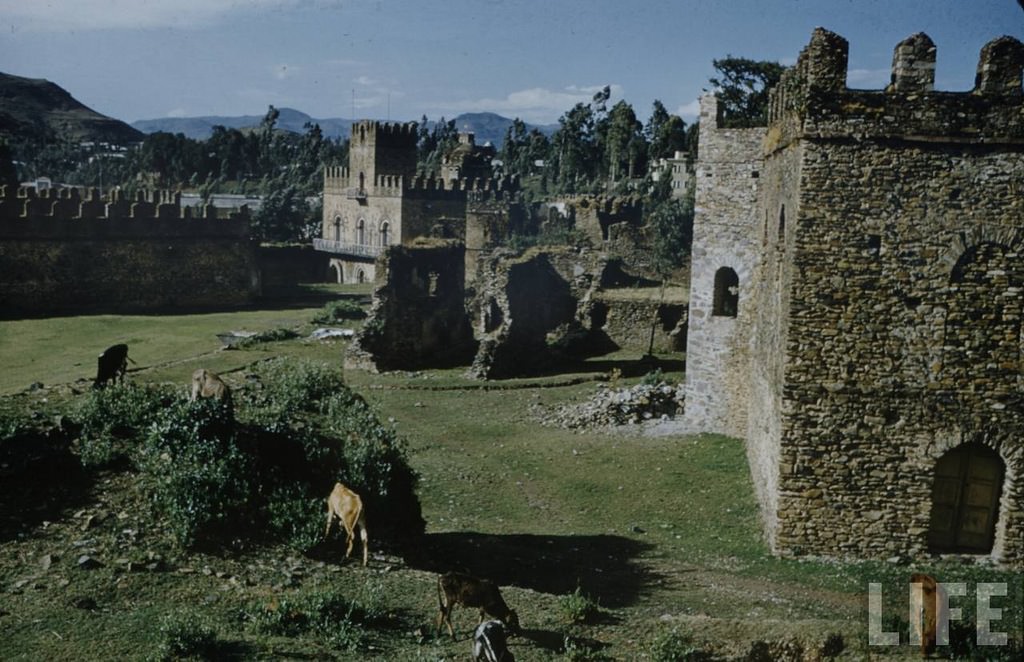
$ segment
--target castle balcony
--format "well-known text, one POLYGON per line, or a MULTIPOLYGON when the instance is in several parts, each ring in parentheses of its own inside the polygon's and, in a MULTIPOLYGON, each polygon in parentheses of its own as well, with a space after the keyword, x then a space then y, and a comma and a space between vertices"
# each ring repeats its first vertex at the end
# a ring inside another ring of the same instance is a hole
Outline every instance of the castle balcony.
POLYGON ((354 187, 346 189, 346 197, 351 200, 366 200, 368 195, 366 189, 359 187, 354 187))
POLYGON ((382 247, 362 244, 357 244, 320 238, 313 238, 313 245, 315 250, 329 253, 333 255, 361 258, 375 258, 380 255, 382 251, 382 247))

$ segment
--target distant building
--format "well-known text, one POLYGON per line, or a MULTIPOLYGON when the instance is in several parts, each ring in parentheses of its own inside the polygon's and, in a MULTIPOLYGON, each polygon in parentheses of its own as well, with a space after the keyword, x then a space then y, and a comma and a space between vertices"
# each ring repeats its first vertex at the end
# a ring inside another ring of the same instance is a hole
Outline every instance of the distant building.
POLYGON ((329 265, 339 283, 371 282, 376 276, 375 260, 386 246, 406 243, 417 237, 457 238, 466 241, 467 268, 471 272, 478 252, 507 230, 513 204, 509 197, 518 187, 515 179, 491 179, 489 154, 493 157, 493 146, 476 147, 471 134, 465 134, 453 155, 444 159, 449 177, 416 177, 417 123, 398 124, 363 120, 353 126, 348 168, 334 167, 325 169, 324 182, 322 236, 314 240, 314 248, 329 255, 329 265), (471 173, 473 178, 467 178, 461 173, 471 173))
POLYGON ((693 182, 694 176, 694 167, 692 161, 688 159, 685 152, 676 151, 673 157, 657 159, 652 165, 652 179, 659 182, 661 177, 667 174, 671 179, 672 198, 682 198, 693 182))

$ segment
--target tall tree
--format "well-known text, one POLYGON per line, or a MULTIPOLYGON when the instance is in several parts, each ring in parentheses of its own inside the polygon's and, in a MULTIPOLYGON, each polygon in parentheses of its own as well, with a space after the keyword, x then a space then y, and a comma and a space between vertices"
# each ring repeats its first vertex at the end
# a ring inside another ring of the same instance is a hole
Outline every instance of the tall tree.
POLYGON ((631 105, 621 99, 612 109, 609 114, 608 127, 604 156, 606 161, 609 179, 614 182, 623 177, 633 178, 635 168, 639 165, 636 161, 639 152, 638 143, 643 141, 642 130, 642 124, 638 121, 631 105))
POLYGON ((716 89, 716 95, 720 102, 723 125, 730 128, 742 127, 763 126, 767 125, 767 112, 768 92, 779 80, 785 68, 776 61, 757 61, 745 58, 729 57, 713 60, 713 65, 718 74, 708 80, 716 89))
POLYGON ((649 143, 648 158, 652 161, 673 156, 676 151, 685 151, 687 147, 687 130, 685 122, 677 115, 668 113, 664 106, 659 100, 655 100, 653 106, 651 115, 645 128, 645 134, 649 143))

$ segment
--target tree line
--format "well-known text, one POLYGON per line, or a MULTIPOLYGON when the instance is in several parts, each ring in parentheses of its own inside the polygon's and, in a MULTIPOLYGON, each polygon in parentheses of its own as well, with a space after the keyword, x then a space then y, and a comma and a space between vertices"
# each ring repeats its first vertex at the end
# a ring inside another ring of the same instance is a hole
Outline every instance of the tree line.
MULTIPOLYGON (((149 134, 137 148, 111 153, 108 148, 56 142, 33 144, 30 139, 10 140, 10 155, 20 166, 20 178, 43 176, 74 185, 129 189, 158 188, 196 191, 205 199, 215 193, 237 193, 263 196, 262 208, 253 217, 254 238, 266 241, 303 241, 319 234, 323 167, 347 164, 348 140, 326 138, 317 124, 307 124, 302 135, 276 129, 279 112, 271 105, 259 126, 242 130, 217 126, 206 141, 163 132, 149 134)), ((655 101, 646 122, 641 122, 632 106, 622 99, 609 107, 611 92, 608 86, 596 93, 589 103, 578 103, 559 117, 558 127, 550 137, 516 118, 508 128, 499 154, 500 174, 520 175, 529 196, 586 193, 634 193, 648 197, 650 214, 668 228, 674 213, 666 206, 672 198, 663 181, 656 187, 653 176, 655 163, 680 151, 692 162, 699 148, 697 123, 688 125, 680 116, 670 113, 660 101, 655 101)), ((783 68, 776 63, 730 57, 712 61, 717 74, 708 80, 718 93, 726 126, 764 125, 768 89, 778 80, 783 68)), ((421 174, 438 174, 443 156, 459 143, 455 119, 430 123, 425 115, 418 126, 418 168, 421 174)))

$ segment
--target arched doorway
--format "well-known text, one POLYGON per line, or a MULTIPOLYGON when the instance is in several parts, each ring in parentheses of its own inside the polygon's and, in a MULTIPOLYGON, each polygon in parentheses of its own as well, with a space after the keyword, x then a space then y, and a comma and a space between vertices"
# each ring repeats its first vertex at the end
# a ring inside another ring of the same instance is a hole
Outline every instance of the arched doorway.
POLYGON ((929 532, 929 546, 933 551, 950 552, 989 553, 992 549, 1005 469, 1005 465, 998 453, 980 444, 965 444, 947 452, 936 462, 932 492, 932 508, 929 532))
POLYGON ((356 282, 360 284, 366 282, 366 278, 365 273, 363 269, 357 269, 356 276, 356 282))

